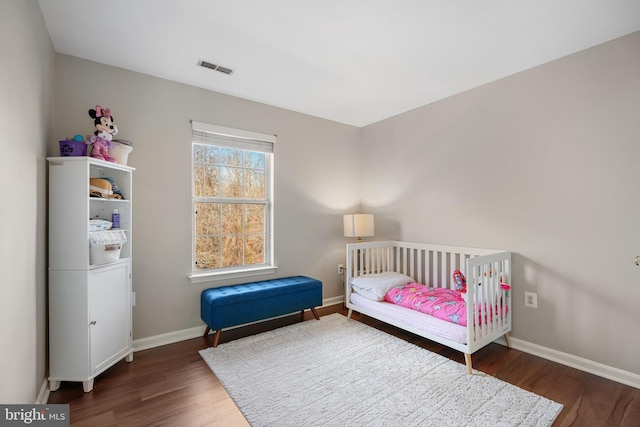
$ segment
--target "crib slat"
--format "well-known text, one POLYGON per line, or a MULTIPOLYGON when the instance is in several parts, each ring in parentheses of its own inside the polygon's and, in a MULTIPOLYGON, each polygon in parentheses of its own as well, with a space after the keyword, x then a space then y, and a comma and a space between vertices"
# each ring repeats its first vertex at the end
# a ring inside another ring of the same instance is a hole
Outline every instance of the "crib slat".
POLYGON ((389 248, 383 248, 383 271, 389 271, 389 263, 390 265, 389 258, 389 248))
POLYGON ((425 284, 432 286, 433 286, 434 280, 432 279, 433 269, 433 251, 429 250, 428 249, 426 253, 425 270, 425 284))
POLYGON ((441 254, 441 278, 440 283, 442 288, 450 288, 448 278, 447 259, 447 253, 443 252, 441 254))
POLYGON ((377 269, 377 265, 378 255, 379 248, 374 248, 373 250, 372 248, 370 260, 371 261, 370 268, 370 274, 375 273, 377 269))
POLYGON ((478 310, 480 314, 479 318, 479 322, 482 327, 482 336, 486 336, 488 328, 487 322, 489 318, 488 313, 489 306, 488 293, 490 287, 488 278, 489 270, 486 264, 482 266, 481 273, 482 273, 481 280, 482 285, 481 290, 481 297, 479 307, 480 309, 478 310))
POLYGON ((491 278, 492 271, 491 270, 490 265, 485 264, 483 267, 483 291, 482 311, 483 315, 480 319, 480 321, 483 326, 484 335, 488 334, 490 317, 491 302, 490 298, 491 278))
POLYGON ((500 306, 500 270, 501 270, 499 262, 493 262, 493 279, 491 282, 491 308, 493 311, 493 325, 496 329, 501 322, 502 316, 502 309, 500 306))
POLYGON ((452 270, 461 270, 462 272, 463 258, 463 254, 458 252, 458 253, 455 254, 455 261, 456 261, 454 266, 452 266, 452 270))
POLYGON ((408 272, 408 253, 409 249, 408 248, 404 248, 403 253, 403 262, 402 264, 403 268, 402 272, 403 274, 407 274, 408 272))
POLYGON ((414 276, 415 260, 415 251, 414 249, 410 249, 409 252, 409 265, 408 276, 414 276))
POLYGON ((438 283, 439 279, 439 252, 434 251, 433 256, 433 281, 432 286, 436 287, 440 287, 440 284, 438 283))
POLYGON ((415 280, 419 283, 420 283, 424 284, 422 266, 422 262, 424 250, 418 250, 417 269, 415 280))
POLYGON ((371 253, 370 262, 370 268, 369 272, 370 274, 374 274, 375 273, 377 268, 378 248, 374 248, 376 249, 372 249, 371 253))
POLYGON ((410 275, 411 273, 412 252, 412 249, 408 248, 407 247, 406 254, 406 258, 405 267, 406 269, 404 274, 410 275))
POLYGON ((373 248, 370 250, 369 257, 369 263, 368 274, 372 274, 375 273, 376 267, 376 259, 378 248, 373 248))
POLYGON ((379 268, 379 263, 380 248, 377 248, 373 251, 372 256, 373 254, 372 259, 371 273, 374 274, 378 272, 379 268))

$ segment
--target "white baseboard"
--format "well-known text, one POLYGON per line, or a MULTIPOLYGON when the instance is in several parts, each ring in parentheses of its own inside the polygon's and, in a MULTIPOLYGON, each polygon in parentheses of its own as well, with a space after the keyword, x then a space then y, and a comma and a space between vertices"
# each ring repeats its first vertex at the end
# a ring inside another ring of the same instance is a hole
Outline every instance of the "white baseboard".
MULTIPOLYGON (((157 347, 203 336, 206 325, 204 325, 177 331, 158 335, 134 340, 132 344, 134 352, 157 347)), ((323 300, 323 307, 342 303, 343 299, 342 297, 334 297, 323 300)), ((258 321, 223 329, 223 330, 227 330, 239 327, 246 326, 271 319, 263 319, 265 320, 258 321)), ((292 313, 272 318, 275 319, 291 315, 292 313)))
POLYGON ((536 356, 567 366, 627 385, 640 389, 640 375, 576 356, 548 348, 539 345, 515 338, 511 337, 512 348, 536 356))
POLYGON ((339 297, 334 297, 325 299, 324 298, 322 307, 325 307, 344 303, 344 297, 342 296, 337 296, 339 297))
POLYGON ((49 383, 46 377, 42 385, 39 393, 36 399, 35 405, 36 404, 46 404, 48 400, 50 392, 49 383))
POLYGON ((203 335, 206 325, 200 326, 173 332, 158 335, 134 340, 132 343, 134 352, 153 348, 186 340, 198 337, 203 335))

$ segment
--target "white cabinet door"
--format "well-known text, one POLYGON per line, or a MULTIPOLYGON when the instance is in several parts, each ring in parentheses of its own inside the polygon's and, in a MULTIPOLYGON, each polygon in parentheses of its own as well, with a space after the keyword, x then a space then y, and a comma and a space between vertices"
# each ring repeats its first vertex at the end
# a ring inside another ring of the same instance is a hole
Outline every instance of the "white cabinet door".
POLYGON ((129 272, 129 262, 119 264, 91 270, 89 278, 89 302, 90 308, 89 312, 90 330, 90 354, 92 373, 97 373, 131 351, 131 292, 129 272))

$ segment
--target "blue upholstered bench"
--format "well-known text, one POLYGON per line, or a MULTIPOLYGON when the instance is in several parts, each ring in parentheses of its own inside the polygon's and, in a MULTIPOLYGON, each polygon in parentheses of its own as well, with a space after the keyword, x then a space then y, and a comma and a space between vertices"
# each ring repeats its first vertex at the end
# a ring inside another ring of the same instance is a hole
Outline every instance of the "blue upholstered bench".
POLYGON ((311 309, 315 318, 320 319, 314 307, 322 305, 322 282, 306 276, 295 276, 207 289, 201 292, 201 317, 207 326, 204 334, 205 338, 211 330, 215 331, 213 347, 217 346, 221 333, 221 329, 279 316, 299 311, 303 313, 305 309, 311 309))

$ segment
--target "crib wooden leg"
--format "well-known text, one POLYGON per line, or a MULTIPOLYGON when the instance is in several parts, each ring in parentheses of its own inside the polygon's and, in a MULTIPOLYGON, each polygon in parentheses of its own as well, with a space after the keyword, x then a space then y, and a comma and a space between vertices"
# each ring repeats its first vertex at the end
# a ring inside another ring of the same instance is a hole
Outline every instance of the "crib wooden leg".
POLYGON ((468 374, 471 374, 472 372, 472 361, 471 354, 464 353, 465 361, 467 368, 468 374))
POLYGON ((347 318, 350 319, 351 319, 352 314, 353 310, 351 309, 348 310, 347 318))
POLYGON ((503 335, 505 336, 504 337, 506 341, 507 345, 508 348, 512 348, 510 337, 508 333, 503 335))

